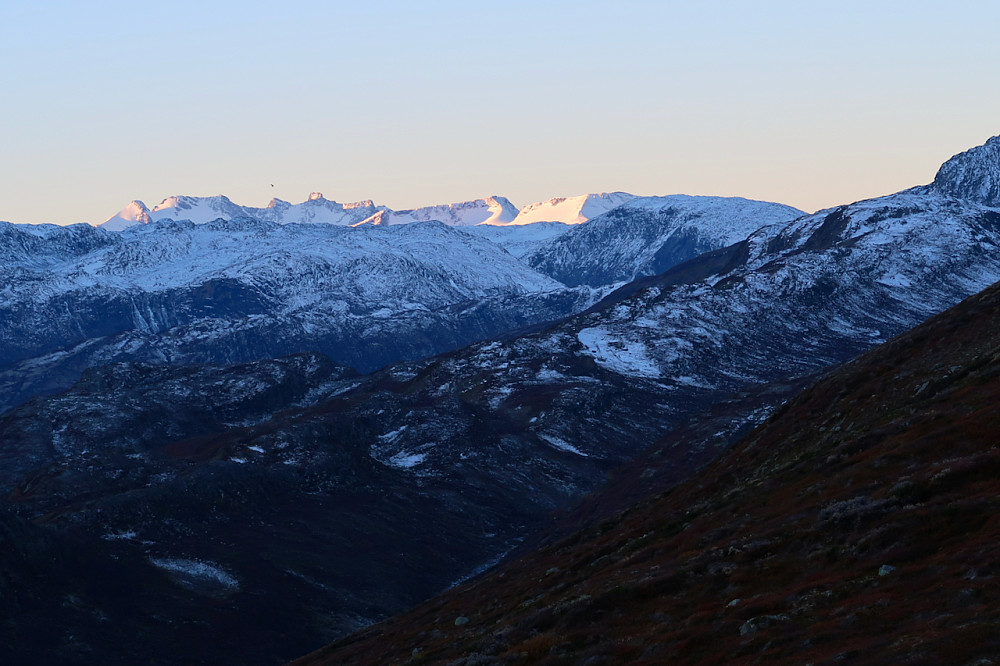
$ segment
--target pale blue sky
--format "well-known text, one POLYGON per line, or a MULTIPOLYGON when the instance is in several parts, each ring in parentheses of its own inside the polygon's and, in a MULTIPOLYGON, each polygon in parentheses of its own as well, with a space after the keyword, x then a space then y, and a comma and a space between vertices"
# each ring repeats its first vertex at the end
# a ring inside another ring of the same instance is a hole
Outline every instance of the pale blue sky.
POLYGON ((5 2, 0 13, 0 220, 39 223, 101 222, 137 197, 152 207, 169 194, 226 195, 240 204, 263 206, 273 195, 297 203, 315 189, 340 202, 365 198, 399 209, 502 194, 520 206, 539 200, 596 191, 735 195, 785 202, 811 211, 928 182, 944 159, 1000 133, 1000 2, 855 1, 520 1, 212 2, 5 2))

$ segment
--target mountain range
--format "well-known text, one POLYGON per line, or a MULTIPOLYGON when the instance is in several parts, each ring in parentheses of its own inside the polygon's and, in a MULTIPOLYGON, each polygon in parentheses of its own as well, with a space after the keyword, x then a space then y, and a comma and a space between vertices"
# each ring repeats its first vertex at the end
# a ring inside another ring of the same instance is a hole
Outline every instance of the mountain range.
MULTIPOLYGON (((67 388, 85 368, 122 360, 177 364, 197 362, 226 363, 252 361, 305 351, 321 351, 338 362, 366 372, 399 360, 417 359, 584 310, 605 294, 615 281, 587 278, 570 286, 513 255, 543 257, 556 238, 551 231, 576 236, 588 226, 542 222, 512 226, 480 225, 462 228, 431 221, 386 226, 285 223, 251 217, 222 198, 201 200, 179 197, 166 210, 192 215, 198 222, 168 218, 115 231, 83 225, 0 225, 0 276, 6 286, 0 294, 0 411, 33 396, 67 388), (228 212, 241 216, 204 220, 228 212)), ((793 218, 801 212, 784 206, 736 199, 665 197, 635 200, 620 218, 619 243, 630 243, 630 224, 650 228, 651 245, 662 248, 658 267, 688 258, 706 247, 720 247, 735 234, 726 231, 734 215, 753 213, 760 224, 793 218)), ((600 238, 587 238, 557 252, 562 272, 581 254, 600 255, 617 251, 607 234, 600 238)), ((634 267, 618 256, 618 277, 651 271, 647 257, 637 255, 634 267)), ((317 197, 301 205, 323 210, 331 203, 317 197)))
POLYGON ((132 226, 167 220, 187 220, 196 224, 245 217, 280 224, 327 224, 349 226, 365 224, 384 225, 436 221, 453 226, 492 225, 523 225, 541 222, 556 222, 568 225, 581 224, 622 204, 641 197, 621 192, 588 194, 574 197, 555 198, 518 209, 505 197, 494 196, 458 203, 436 205, 414 209, 392 210, 368 200, 351 203, 340 203, 328 200, 320 192, 312 192, 306 201, 296 205, 274 198, 265 209, 239 205, 223 195, 211 197, 170 196, 150 210, 142 201, 134 200, 118 213, 99 225, 111 231, 120 231, 132 226))
MULTIPOLYGON (((65 661, 99 653, 105 663, 160 654, 179 624, 202 652, 184 652, 187 663, 276 663, 403 609, 535 542, 534 531, 553 525, 550 513, 597 489, 616 468, 628 484, 608 485, 608 500, 589 504, 594 516, 684 481, 822 374, 1000 280, 1000 212, 995 201, 1000 137, 943 164, 933 184, 808 215, 787 207, 744 200, 681 196, 633 199, 551 237, 552 222, 460 228, 435 222, 351 226, 290 224, 241 216, 198 223, 163 219, 118 230, 3 226, 5 347, 22 350, 0 369, 10 409, 0 416, 0 486, 17 514, 4 523, 31 556, 10 555, 9 596, 25 619, 8 622, 5 634, 65 661), (89 590, 60 577, 35 598, 25 591, 37 561, 51 551, 60 563, 77 551, 84 571, 121 561, 129 578, 154 580, 148 595, 123 605, 114 592, 89 590), (344 361, 344 349, 370 350, 373 338, 409 342, 419 330, 443 348, 398 350, 382 369, 344 361), (57 611, 62 634, 26 622, 57 611), (115 649, 115 632, 140 635, 126 654, 115 649), (261 616, 261 599, 272 602, 279 626, 261 616), (77 380, 60 395, 41 395, 77 380), (465 338, 454 332, 475 321, 465 338), (80 602, 59 606, 69 593, 80 602), (354 336, 340 334, 352 320, 354 336)), ((422 645, 381 637, 384 648, 436 651, 441 636, 425 626, 422 645)), ((493 654, 467 645, 457 658, 497 659, 519 643, 502 640, 493 654)), ((776 626, 778 610, 748 615, 749 632, 776 626)), ((601 540, 590 534, 575 537, 584 550, 600 551, 601 540)), ((526 641, 556 624, 525 625, 526 641)))

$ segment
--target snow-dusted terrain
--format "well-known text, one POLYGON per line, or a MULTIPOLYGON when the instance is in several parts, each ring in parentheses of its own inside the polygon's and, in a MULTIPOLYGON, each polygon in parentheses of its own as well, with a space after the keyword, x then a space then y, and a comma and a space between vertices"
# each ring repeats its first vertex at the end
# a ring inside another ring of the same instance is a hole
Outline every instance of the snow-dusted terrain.
POLYGON ((542 272, 568 285, 585 285, 597 286, 631 281, 639 277, 657 274, 676 264, 710 250, 737 242, 761 227, 789 221, 804 215, 803 211, 779 204, 736 198, 672 195, 632 199, 583 225, 569 229, 566 233, 538 246, 525 256, 525 261, 542 272))
POLYGON ((200 224, 166 220, 113 232, 81 224, 70 227, 0 225, 0 343, 0 406, 7 406, 32 394, 69 384, 83 367, 119 360, 142 360, 170 363, 251 360, 317 348, 358 369, 369 370, 392 361, 437 353, 510 329, 558 318, 588 307, 601 294, 590 289, 570 289, 522 263, 494 243, 437 222, 387 226, 285 225, 243 217, 200 224))
POLYGON ((613 281, 588 279, 567 255, 565 247, 584 255, 593 235, 578 235, 591 225, 603 232, 591 261, 614 264, 615 276, 662 270, 700 250, 717 248, 750 229, 799 212, 776 204, 692 197, 641 199, 621 194, 578 197, 558 204, 589 215, 620 202, 626 202, 587 223, 539 222, 511 225, 516 209, 500 197, 394 213, 371 203, 337 204, 317 193, 296 206, 277 201, 262 209, 238 206, 225 197, 171 197, 152 210, 135 201, 104 226, 2 225, 0 249, 0 343, 0 410, 36 394, 65 388, 84 368, 125 359, 174 364, 197 362, 239 362, 316 349, 363 372, 400 359, 414 359, 582 311, 608 292, 613 281), (586 241, 559 245, 559 239, 573 235, 586 241))
POLYGON ((521 258, 538 250, 552 239, 565 233, 574 227, 560 222, 538 222, 524 225, 489 225, 483 224, 460 228, 467 233, 485 238, 503 248, 515 257, 521 258))

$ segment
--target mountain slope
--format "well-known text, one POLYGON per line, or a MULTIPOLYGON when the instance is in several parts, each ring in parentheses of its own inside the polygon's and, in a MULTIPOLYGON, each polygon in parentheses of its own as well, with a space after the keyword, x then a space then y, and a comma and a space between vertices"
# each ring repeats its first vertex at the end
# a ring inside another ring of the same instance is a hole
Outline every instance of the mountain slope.
MULTIPOLYGON (((616 395, 629 398, 626 405, 607 404, 606 389, 595 394, 593 378, 564 379, 570 402, 554 404, 547 388, 539 385, 538 405, 509 406, 495 413, 496 396, 431 386, 414 391, 422 365, 402 366, 357 378, 313 354, 240 366, 168 367, 129 363, 88 370, 73 389, 56 397, 32 400, 0 417, 0 490, 22 513, 62 535, 101 535, 110 553, 141 554, 168 572, 207 571, 201 578, 176 580, 202 601, 177 616, 168 608, 159 613, 165 623, 189 622, 193 640, 215 642, 237 632, 261 654, 233 663, 269 663, 295 655, 422 600, 505 554, 552 510, 599 483, 609 469, 633 456, 631 437, 608 442, 587 456, 546 431, 534 432, 530 422, 538 410, 601 409, 618 413, 608 428, 593 435, 604 440, 622 422, 665 409, 649 386, 622 386, 616 395), (281 621, 295 625, 287 640, 273 640, 279 619, 240 616, 247 603, 280 595, 281 621), (221 593, 228 602, 224 610, 214 600, 221 593)), ((123 660, 122 645, 93 643, 81 638, 80 643, 105 661, 123 660)), ((152 655, 161 636, 157 631, 128 643, 127 655, 152 655)), ((655 424, 636 426, 647 437, 655 434, 655 424)))
MULTIPOLYGON (((474 224, 485 216, 507 215, 514 209, 501 198, 406 212, 411 218, 444 217, 467 234, 434 222, 417 223, 405 232, 399 224, 343 227, 365 215, 370 203, 338 205, 317 194, 292 209, 278 202, 267 209, 240 208, 225 198, 172 197, 151 211, 136 201, 115 222, 151 220, 110 234, 105 229, 39 232, 9 226, 10 262, 0 268, 8 286, 0 296, 0 340, 6 343, 0 355, 0 411, 32 396, 66 388, 86 367, 126 360, 153 362, 239 362, 315 349, 364 372, 397 360, 426 356, 526 326, 561 318, 590 306, 599 294, 586 286, 571 289, 514 259, 530 252, 560 265, 561 247, 546 242, 567 229, 557 222, 522 225, 474 224), (289 221, 331 221, 330 215, 342 217, 333 224, 293 224, 289 221), (195 217, 195 222, 173 221, 170 217, 195 217)), ((602 249, 592 259, 619 271, 662 270, 693 252, 720 246, 741 226, 755 227, 793 209, 753 202, 675 197, 629 204, 636 216, 593 223, 600 229, 572 247, 577 254, 598 240, 602 249), (672 238, 653 255, 644 226, 672 238), (684 229, 663 231, 663 219, 683 218, 684 229)), ((392 211, 380 210, 379 220, 394 219, 392 211)))
POLYGON ((703 253, 740 241, 761 227, 786 222, 803 215, 802 211, 778 204, 759 202, 738 198, 675 196, 653 197, 631 200, 539 247, 524 259, 528 264, 565 284, 598 286, 631 281, 639 277, 661 273, 675 265, 703 253))
POLYGON ((426 356, 525 325, 558 318, 589 306, 594 298, 590 290, 570 290, 529 268, 493 244, 438 223, 351 228, 322 225, 286 225, 241 218, 200 224, 168 222, 137 226, 115 233, 82 225, 44 231, 12 225, 3 226, 5 260, 0 269, 5 287, 0 293, 0 410, 31 395, 66 386, 86 367, 121 360, 168 362, 237 362, 315 349, 364 371, 399 359, 426 356))
POLYGON ((761 660, 770 663, 988 663, 1000 655, 1000 594, 993 583, 1000 539, 996 474, 1000 461, 995 445, 1000 395, 1000 287, 993 286, 934 319, 851 362, 789 402, 732 451, 671 492, 642 501, 621 514, 495 570, 404 615, 363 631, 295 663, 304 665, 343 663, 508 663, 729 663, 761 660))
POLYGON ((524 225, 508 225, 482 224, 460 228, 467 233, 485 238, 504 249, 513 256, 521 259, 542 247, 550 240, 572 229, 571 225, 558 222, 538 222, 524 225))

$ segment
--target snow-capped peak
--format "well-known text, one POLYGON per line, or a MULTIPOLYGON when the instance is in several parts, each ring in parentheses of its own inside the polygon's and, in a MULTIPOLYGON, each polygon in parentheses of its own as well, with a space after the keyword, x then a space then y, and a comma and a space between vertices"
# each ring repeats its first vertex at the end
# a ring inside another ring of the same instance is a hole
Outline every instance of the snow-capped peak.
POLYGON ((152 221, 150 215, 150 211, 146 205, 140 200, 134 200, 100 226, 112 231, 118 231, 137 224, 148 224, 152 221))
POLYGON ((938 171, 931 187, 944 194, 974 201, 992 207, 1000 207, 1000 136, 995 136, 979 146, 954 156, 943 164, 938 171))
POLYGON ((622 192, 594 193, 570 197, 554 198, 547 201, 530 204, 522 208, 514 220, 510 224, 521 225, 539 222, 561 222, 567 224, 581 224, 618 206, 640 197, 622 192))
POLYGON ((345 210, 349 209, 362 208, 376 208, 376 207, 372 199, 368 199, 363 201, 346 203, 342 204, 345 210))
POLYGON ((220 218, 230 219, 247 215, 242 207, 235 204, 225 196, 220 194, 211 197, 172 196, 165 199, 150 211, 150 216, 153 221, 158 221, 163 219, 186 220, 199 224, 210 222, 220 218))
POLYGON ((379 224, 405 224, 414 222, 439 221, 451 226, 469 226, 481 224, 508 224, 517 216, 517 209, 508 199, 498 196, 490 196, 465 202, 438 205, 407 210, 389 211, 384 215, 380 215, 378 220, 365 220, 366 223, 379 224))
POLYGON ((345 204, 325 199, 321 193, 313 192, 305 202, 296 205, 274 197, 264 209, 238 205, 223 195, 210 197, 172 196, 165 199, 151 211, 139 202, 134 202, 100 226, 116 231, 138 224, 166 220, 188 220, 196 224, 204 224, 218 219, 231 220, 236 218, 247 217, 280 224, 299 223, 321 223, 339 225, 355 224, 384 208, 373 204, 370 200, 345 204))
POLYGON ((141 223, 155 222, 163 219, 188 220, 196 224, 204 224, 218 219, 229 220, 242 217, 247 217, 280 224, 299 224, 318 223, 340 225, 376 224, 380 225, 399 224, 421 221, 439 221, 450 226, 470 226, 480 224, 507 224, 517 216, 519 210, 504 197, 494 196, 464 202, 397 211, 376 205, 370 199, 347 203, 340 203, 325 198, 322 193, 312 192, 306 201, 295 205, 274 197, 264 208, 237 205, 224 196, 207 197, 175 196, 168 197, 150 211, 140 202, 134 202, 100 226, 116 231, 141 223))

